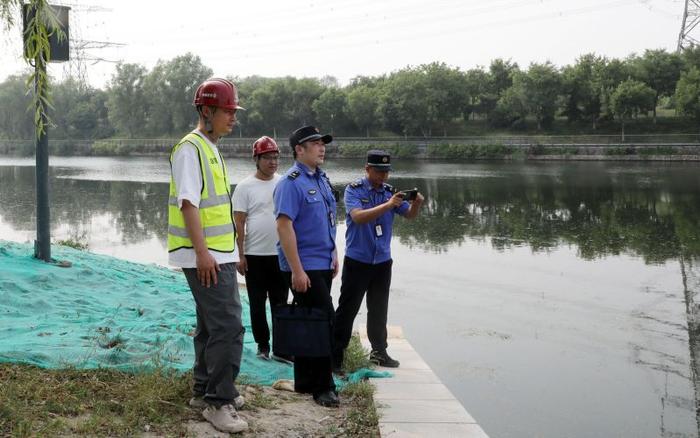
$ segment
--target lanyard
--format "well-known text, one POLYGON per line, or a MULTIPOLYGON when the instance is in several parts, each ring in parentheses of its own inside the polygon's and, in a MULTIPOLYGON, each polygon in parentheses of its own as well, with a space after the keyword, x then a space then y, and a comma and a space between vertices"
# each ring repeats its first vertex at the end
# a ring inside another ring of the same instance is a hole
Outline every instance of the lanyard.
POLYGON ((332 204, 329 200, 328 193, 330 185, 328 182, 328 188, 321 180, 327 181, 327 179, 317 171, 314 177, 322 197, 326 206, 327 214, 330 226, 334 228, 336 224, 335 219, 335 214, 331 209, 332 204))

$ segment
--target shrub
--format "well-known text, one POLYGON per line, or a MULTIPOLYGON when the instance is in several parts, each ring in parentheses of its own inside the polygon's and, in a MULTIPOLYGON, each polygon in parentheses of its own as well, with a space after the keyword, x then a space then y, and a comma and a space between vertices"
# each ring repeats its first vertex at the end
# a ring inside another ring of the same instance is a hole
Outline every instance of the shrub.
POLYGON ((544 146, 540 144, 534 144, 529 147, 528 151, 530 155, 545 155, 548 153, 547 152, 544 146))
POLYGON ((472 144, 448 144, 443 143, 439 144, 429 144, 427 152, 428 156, 436 158, 459 159, 494 158, 502 158, 514 154, 515 148, 511 146, 500 144, 484 144, 480 145, 472 144))
POLYGON ((347 142, 349 143, 344 143, 339 146, 339 151, 341 156, 348 158, 361 157, 366 156, 367 151, 372 147, 365 143, 355 143, 347 142))
POLYGON ((131 148, 127 145, 119 141, 105 139, 105 140, 95 140, 92 146, 92 151, 93 155, 119 156, 128 155, 131 148))
POLYGON ((679 154, 679 151, 671 146, 656 146, 658 147, 646 148, 642 148, 637 151, 640 156, 661 155, 674 155, 679 154))
POLYGON ((609 156, 628 155, 634 155, 636 154, 636 150, 634 146, 628 146, 626 147, 613 147, 605 149, 605 150, 604 154, 609 156))
POLYGON ((359 143, 348 142, 340 145, 339 150, 341 156, 347 158, 365 157, 368 150, 373 149, 381 149, 385 150, 395 157, 408 158, 415 156, 418 152, 418 146, 414 144, 403 143, 399 143, 375 145, 366 143, 365 142, 359 143))
POLYGON ((403 158, 409 158, 417 155, 418 151, 418 146, 415 144, 397 143, 387 147, 388 151, 392 154, 392 156, 403 158))

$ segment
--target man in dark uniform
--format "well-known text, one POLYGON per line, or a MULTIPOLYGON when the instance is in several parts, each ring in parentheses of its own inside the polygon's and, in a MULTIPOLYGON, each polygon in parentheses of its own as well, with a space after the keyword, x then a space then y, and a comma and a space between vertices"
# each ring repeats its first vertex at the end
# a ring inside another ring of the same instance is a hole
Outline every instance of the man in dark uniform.
POLYGON ((417 216, 424 199, 420 193, 395 193, 392 187, 386 183, 391 169, 391 158, 389 153, 381 150, 370 150, 367 155, 366 176, 347 186, 345 191, 346 219, 346 248, 343 266, 341 290, 338 307, 335 315, 333 364, 335 372, 340 372, 345 349, 351 337, 353 322, 358 312, 365 294, 367 294, 367 333, 372 349, 369 359, 381 366, 398 368, 399 362, 387 355, 387 332, 386 327, 392 264, 390 249, 393 222, 395 213, 411 220, 417 216), (403 198, 416 196, 410 202, 403 198))
MULTIPOLYGON (((274 193, 274 206, 279 238, 278 253, 280 267, 299 305, 324 309, 332 320, 334 313, 333 305, 330 293, 332 280, 338 272, 338 262, 335 244, 336 226, 336 201, 329 179, 319 166, 324 162, 326 144, 332 142, 332 136, 320 134, 318 129, 312 126, 305 126, 294 131, 290 137, 290 145, 295 161, 276 186, 274 193)), ((315 402, 323 406, 337 407, 339 403, 332 375, 332 357, 302 357, 296 356, 294 362, 295 392, 312 393, 315 402)))

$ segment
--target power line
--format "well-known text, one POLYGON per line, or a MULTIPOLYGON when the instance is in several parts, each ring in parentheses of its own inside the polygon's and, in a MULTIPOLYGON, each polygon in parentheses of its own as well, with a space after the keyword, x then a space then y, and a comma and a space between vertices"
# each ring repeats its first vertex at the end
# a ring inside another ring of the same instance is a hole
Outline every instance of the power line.
MULTIPOLYGON (((360 48, 375 44, 392 44, 403 43, 415 40, 420 40, 436 38, 442 38, 447 35, 464 34, 490 27, 510 27, 535 22, 554 20, 577 15, 592 13, 627 5, 637 3, 637 0, 622 0, 614 2, 609 2, 602 4, 528 16, 516 19, 498 20, 487 22, 483 22, 468 28, 456 28, 446 29, 441 34, 436 34, 429 30, 413 32, 410 37, 400 37, 395 30, 388 38, 378 39, 374 36, 346 43, 332 43, 328 50, 335 51, 340 48, 360 48)), ((242 60, 246 60, 265 57, 278 53, 277 43, 263 44, 255 46, 255 53, 238 58, 242 60)), ((305 46, 294 50, 294 53, 319 52, 324 50, 317 45, 312 47, 305 46)), ((216 60, 233 58, 229 57, 212 56, 208 58, 216 60)))
MULTIPOLYGON (((555 0, 491 0, 487 6, 445 0, 432 2, 427 10, 424 2, 413 3, 404 2, 398 10, 382 8, 383 2, 368 2, 366 8, 353 8, 351 13, 343 14, 342 18, 335 19, 316 15, 314 19, 319 22, 319 28, 297 32, 301 29, 280 32, 279 28, 283 24, 274 24, 277 18, 284 21, 288 20, 289 16, 265 16, 264 21, 272 25, 264 26, 242 19, 243 23, 234 26, 234 30, 219 31, 215 29, 207 31, 207 38, 228 37, 242 35, 255 37, 260 44, 247 45, 246 47, 257 48, 261 46, 279 45, 279 41, 300 40, 289 34, 298 34, 309 35, 302 39, 310 41, 327 40, 334 37, 344 37, 381 30, 390 26, 392 32, 396 29, 420 29, 425 22, 431 24, 442 21, 456 21, 482 15, 499 14, 505 9, 510 10, 523 7, 531 7, 535 4, 541 5, 555 0), (272 37, 276 40, 271 41, 266 37, 272 37)), ((191 36, 174 34, 152 39, 148 42, 159 47, 165 45, 180 45, 184 41, 191 41, 191 36)), ((225 48, 219 51, 228 51, 231 49, 225 48)))

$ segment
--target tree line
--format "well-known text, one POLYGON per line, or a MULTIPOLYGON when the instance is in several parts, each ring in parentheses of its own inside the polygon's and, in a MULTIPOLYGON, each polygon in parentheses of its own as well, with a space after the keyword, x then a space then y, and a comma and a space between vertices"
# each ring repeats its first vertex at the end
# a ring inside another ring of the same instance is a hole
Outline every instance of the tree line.
MULTIPOLYGON (((603 125, 621 127, 624 136, 625 125, 639 116, 649 117, 656 124, 658 109, 694 124, 700 121, 700 48, 691 48, 679 53, 670 53, 664 50, 647 50, 641 55, 631 55, 624 59, 611 59, 594 54, 581 55, 574 64, 558 67, 549 62, 530 64, 526 70, 510 60, 494 59, 488 67, 478 67, 464 71, 439 62, 408 67, 380 76, 358 76, 342 87, 334 77, 306 78, 228 77, 237 84, 242 104, 249 110, 239 112, 239 135, 249 137, 264 135, 284 136, 302 124, 314 124, 335 135, 361 137, 394 135, 427 137, 463 135, 471 125, 478 124, 488 130, 514 131, 523 130, 549 131, 555 119, 585 127, 591 133, 603 125)), ((197 119, 191 103, 196 86, 214 73, 196 56, 189 53, 166 61, 159 61, 151 71, 139 64, 120 63, 105 89, 94 88, 73 78, 52 84, 51 137, 58 139, 151 138, 175 138, 190 129, 197 119)), ((0 82, 0 138, 28 139, 33 137, 32 114, 27 110, 30 100, 25 87, 26 76, 14 75, 0 82)))

